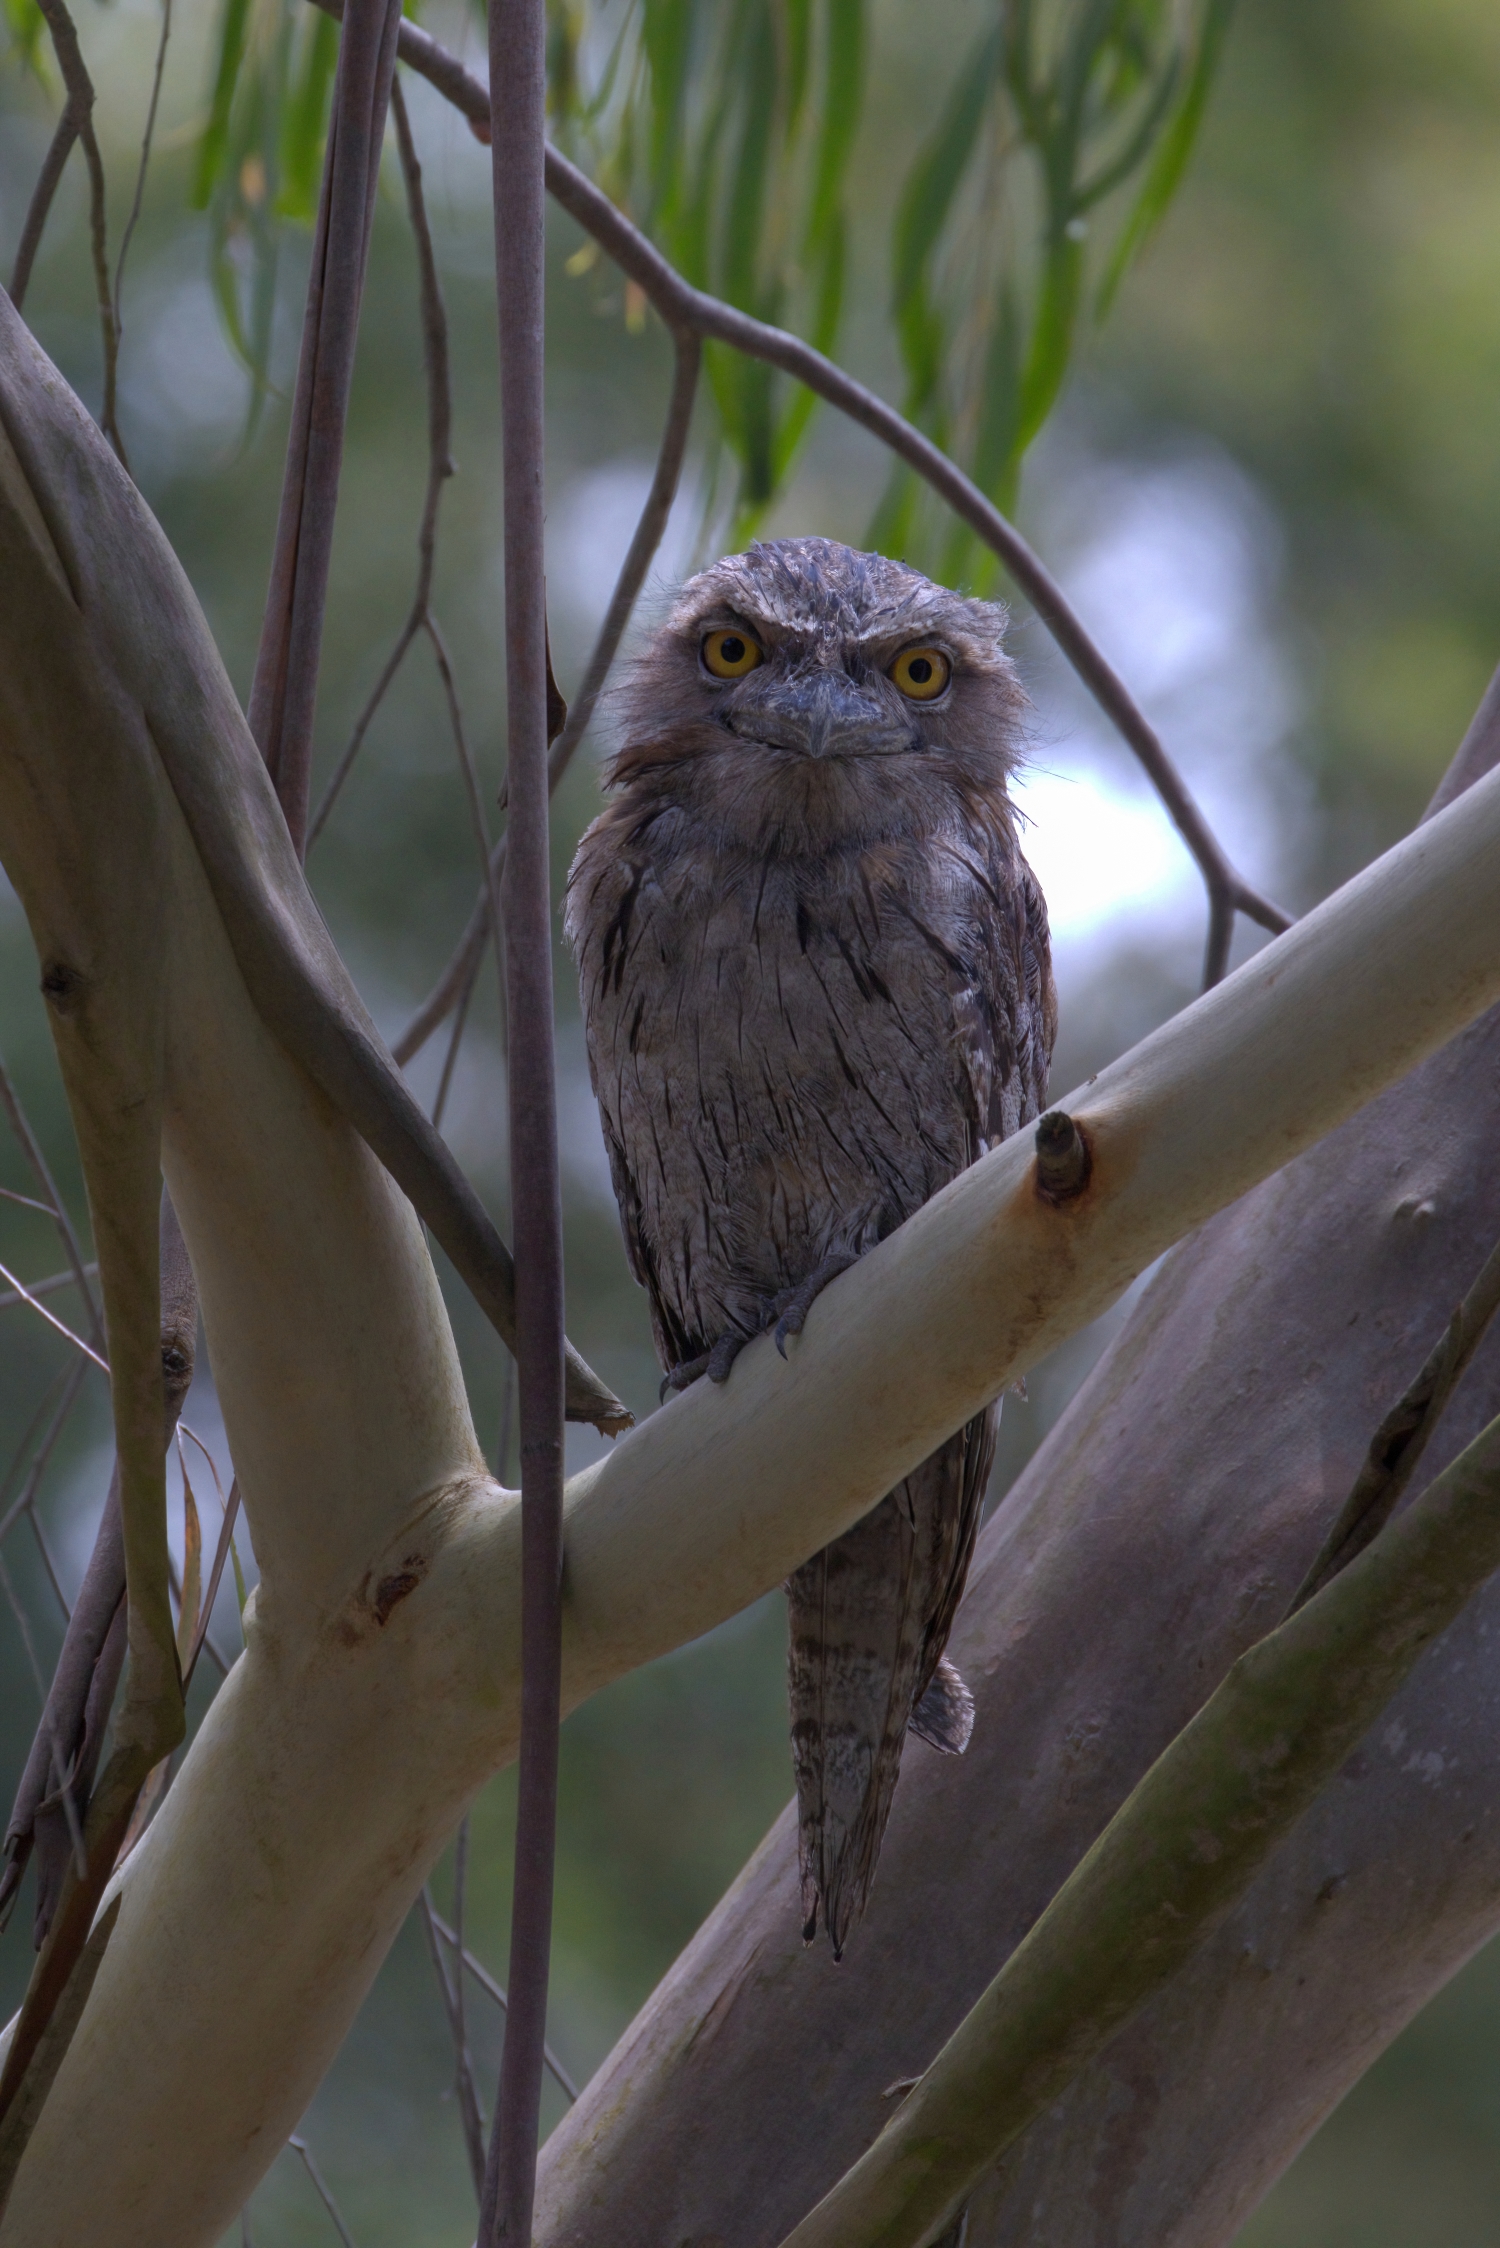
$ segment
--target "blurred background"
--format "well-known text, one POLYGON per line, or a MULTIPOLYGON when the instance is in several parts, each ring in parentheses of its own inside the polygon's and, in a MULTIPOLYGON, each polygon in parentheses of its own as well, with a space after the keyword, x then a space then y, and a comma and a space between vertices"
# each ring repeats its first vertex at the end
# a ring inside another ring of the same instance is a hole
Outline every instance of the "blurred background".
MULTIPOLYGON (((1241 0, 1182 190, 1101 328, 1091 327, 1019 487, 1020 520, 1146 707, 1246 875, 1300 912, 1413 823, 1500 657, 1500 18, 1487 0, 1241 0)), ((592 2071, 790 1795, 779 1596, 589 1704, 566 1725, 552 2044, 576 2078, 592 2071)), ((188 193, 214 65, 215 16, 202 0, 176 0, 154 159, 124 286, 119 418, 135 474, 190 573, 240 693, 248 690, 277 501, 308 239, 286 234, 271 299, 267 395, 249 433, 250 383, 214 299, 210 226, 188 193)), ((1059 1095, 1181 1005, 1197 986, 1205 913, 1195 870, 1135 767, 1022 616, 1013 643, 1033 704, 1021 797, 1057 940, 1063 1026, 1054 1083, 1059 1095)), ((1247 2228, 1244 2248, 1472 2248, 1500 2241, 1500 1958, 1484 1953, 1437 1999, 1329 2121, 1247 2228)), ((394 1038, 443 965, 475 897, 477 858, 430 657, 414 650, 309 865, 317 895, 378 1022, 394 1038)), ((646 490, 670 373, 667 343, 558 218, 551 234, 549 564, 554 659, 571 694, 646 490)), ((307 2145, 359 2248, 467 2243, 473 2223, 443 2018, 420 1924, 409 1923, 303 2129, 307 2145)), ((413 258, 393 163, 387 163, 355 383, 319 709, 320 771, 330 771, 409 604, 427 452, 413 258)), ((497 426, 487 154, 424 84, 407 82, 454 341, 457 475, 446 491, 435 607, 449 639, 488 804, 503 770, 497 426)), ((0 1515, 23 1508, 0 1553, 0 1794, 8 1804, 92 1536, 110 1462, 104 1381, 93 1373, 27 1507, 34 1416, 71 1365, 70 1347, 18 1306, 0 1307, 0 1515)), ((847 190, 851 221, 841 358, 893 398, 904 388, 885 312, 893 196, 991 0, 879 0, 847 190)), ((571 1335, 639 1414, 652 1409, 657 1378, 643 1301, 624 1267, 568 965, 559 956, 559 1032, 571 1335)), ((153 0, 78 0, 116 226, 128 208, 161 17, 153 0)), ((24 921, 0 895, 0 1051, 81 1229, 86 1217, 24 921)), ((42 343, 92 406, 101 396, 83 169, 72 159, 25 306, 42 343)), ((864 539, 885 461, 859 434, 821 414, 764 528, 864 539)), ((454 1070, 444 1128, 493 1207, 504 1210, 503 1068, 492 965, 485 969, 454 1070)), ((0 270, 6 274, 58 105, 55 74, 25 68, 26 12, 7 0, 15 36, 0 70, 0 270)), ((502 1776, 473 1809, 467 1924, 479 1957, 504 1974, 512 1789, 502 1776)), ((1006 1410, 997 1499, 1098 1355, 1100 1332, 1076 1339, 1006 1410)), ((666 538, 644 611, 727 534, 706 436, 666 538)), ((284 2153, 249 2208, 247 2237, 276 2248, 335 2237, 308 2170, 284 2153)), ((499 1347, 458 1290, 450 1295, 481 1437, 494 1457, 506 1412, 499 1347)), ((29 1282, 63 1264, 49 1219, 0 1202, 0 1260, 29 1282)), ((556 801, 555 878, 596 806, 605 714, 556 801)), ((0 1947, 0 2016, 11 2011, 30 1965, 27 1898, 0 1947)), ((224 1434, 205 1367, 185 1416, 228 1482, 224 1434)), ((424 19, 482 69, 478 21, 453 5, 424 19)), ((211 1470, 189 1445, 188 1466, 211 1547, 220 1519, 211 1470)), ((237 1592, 225 1582, 212 1633, 224 1661, 238 1650, 237 1592)), ((499 2042, 493 2009, 472 2000, 486 2098, 499 2042)), ((0 1187, 35 1194, 19 1150, 0 1134, 0 1187)), ((441 1033, 411 1067, 430 1102, 447 1047, 441 1033)), ((198 1716, 219 1676, 206 1659, 193 1689, 198 1716)), ((47 1301, 76 1326, 76 1294, 47 1301)))

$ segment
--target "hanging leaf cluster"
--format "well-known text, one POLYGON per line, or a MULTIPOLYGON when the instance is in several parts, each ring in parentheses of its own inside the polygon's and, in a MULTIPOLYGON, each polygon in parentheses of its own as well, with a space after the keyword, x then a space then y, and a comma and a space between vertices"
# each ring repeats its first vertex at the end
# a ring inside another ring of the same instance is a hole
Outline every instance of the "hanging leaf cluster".
MULTIPOLYGON (((845 180, 862 108, 867 43, 866 0, 637 0, 588 20, 566 18, 553 0, 553 127, 570 140, 607 191, 633 215, 689 280, 760 319, 793 328, 826 351, 836 344, 844 296, 846 256, 845 180)), ((723 438, 738 470, 738 529, 746 535, 783 483, 811 416, 812 399, 765 366, 711 346, 706 364, 723 438)))
MULTIPOLYGON (((890 244, 890 315, 905 380, 904 407, 1004 509, 1013 508, 1022 459, 1057 401, 1086 319, 1105 314, 1128 266, 1166 209, 1189 159, 1234 0, 969 0, 969 26, 935 122, 898 185, 890 244)), ((836 352, 845 300, 850 164, 862 119, 870 32, 868 0, 548 0, 551 131, 696 285, 836 352)), ((231 336, 264 395, 281 224, 313 218, 337 47, 337 27, 303 0, 222 0, 212 101, 198 152, 194 200, 211 213, 215 291, 231 336)), ((814 409, 809 395, 767 366, 714 345, 706 355, 723 454, 735 472, 734 535, 747 537, 784 485, 814 409)), ((985 576, 990 566, 963 538, 943 533, 914 479, 894 473, 871 523, 870 542, 953 578, 985 576)), ((645 307, 627 288, 622 309, 630 326, 644 323, 645 307)), ((590 244, 570 264, 580 274, 598 258, 590 244)))
MULTIPOLYGON (((940 117, 903 186, 893 226, 891 312, 906 377, 904 407, 1006 512, 1013 510, 1022 460, 1058 400, 1086 312, 1103 319, 1131 262, 1165 212, 1191 153, 1234 0, 1003 0, 971 41, 940 117)), ((893 475, 872 529, 875 544, 926 559, 953 580, 973 572, 978 553, 962 533, 939 548, 913 478, 893 475)))
POLYGON ((224 0, 218 31, 214 77, 208 115, 196 152, 192 204, 210 215, 211 269, 216 300, 233 346, 253 376, 251 428, 266 395, 276 295, 277 255, 283 222, 310 224, 315 214, 338 45, 338 24, 301 0, 224 0))

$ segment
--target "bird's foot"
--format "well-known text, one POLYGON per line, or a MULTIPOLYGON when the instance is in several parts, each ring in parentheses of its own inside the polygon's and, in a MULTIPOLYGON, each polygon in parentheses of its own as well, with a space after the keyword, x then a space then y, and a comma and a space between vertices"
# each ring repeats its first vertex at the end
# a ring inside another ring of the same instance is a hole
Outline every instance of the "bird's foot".
POLYGON ((852 1250, 838 1250, 830 1253, 803 1282, 794 1288, 781 1291, 774 1299, 774 1310, 779 1316, 775 1332, 777 1352, 786 1359, 785 1338, 801 1334, 808 1313, 817 1297, 830 1282, 858 1261, 858 1253, 852 1250))
POLYGON ((663 1402, 669 1394, 684 1390, 705 1375, 716 1384, 723 1384, 727 1379, 734 1363, 748 1338, 733 1331, 720 1336, 711 1349, 673 1367, 664 1375, 659 1394, 663 1402))

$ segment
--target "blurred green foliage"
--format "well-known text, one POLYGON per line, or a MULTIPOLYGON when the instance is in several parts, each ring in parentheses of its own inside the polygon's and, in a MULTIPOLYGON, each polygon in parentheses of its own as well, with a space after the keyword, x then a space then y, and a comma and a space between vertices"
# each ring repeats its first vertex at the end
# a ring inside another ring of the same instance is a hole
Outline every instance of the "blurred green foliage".
MULTIPOLYGON (((1049 536, 1060 494, 1084 521, 1105 472, 1218 449, 1251 479, 1276 525, 1269 617, 1299 693, 1288 750, 1307 792, 1285 889, 1305 903, 1385 844, 1414 818, 1500 655, 1500 15, 1484 0, 1245 0, 1202 100, 1210 11, 1108 15, 1136 59, 1091 77, 1083 181, 1126 145, 1180 50, 1155 155, 1119 187, 1074 306, 1072 377, 1019 485, 1023 520, 1049 536), (1200 131, 1181 189, 1100 331, 1091 316, 1119 245, 1153 216, 1150 163, 1200 131)), ((272 534, 307 235, 273 222, 310 207, 321 139, 316 17, 246 0, 237 90, 270 87, 257 117, 213 107, 224 20, 205 0, 178 1, 161 142, 126 288, 122 417, 145 489, 197 586, 239 688, 247 686, 272 534), (248 387, 219 343, 204 272, 229 256, 243 351, 266 368, 260 426, 243 442, 248 387), (217 116, 224 136, 211 179, 200 155, 217 116), (256 266, 258 213, 277 263, 256 266)), ((593 2067, 790 1794, 777 1600, 578 1711, 566 1728, 554 2039, 577 2072, 593 2067)), ((1002 299, 974 213, 997 149, 1017 168, 1017 353, 1034 323, 1044 205, 1036 148, 1005 143, 1009 83, 990 76, 967 170, 922 258, 912 185, 931 169, 933 127, 996 27, 992 0, 867 0, 858 127, 840 158, 841 356, 888 395, 914 400, 915 367, 891 301, 902 273, 943 335, 929 410, 971 462, 978 390, 944 388, 1002 299)), ((1500 1969, 1487 1953, 1429 2009, 1348 2101, 1252 2222, 1245 2248, 1479 2248, 1492 2241, 1500 2136, 1500 1969)), ((397 1028, 441 965, 472 901, 476 869, 436 681, 414 661, 383 713, 311 869, 321 903, 383 1026, 397 1028)), ((465 2242, 472 2221, 440 2013, 419 1931, 407 1929, 306 2127, 362 2247, 465 2242)), ((328 771, 408 603, 425 460, 413 260, 395 194, 380 209, 346 462, 318 726, 328 771)), ((502 772, 493 329, 483 151, 413 89, 453 329, 459 474, 447 495, 437 597, 490 796, 502 772)), ((698 0, 700 30, 661 177, 651 171, 658 92, 640 26, 600 43, 592 18, 553 12, 552 71, 559 126, 638 216, 669 225, 671 167, 708 182, 707 276, 727 288, 729 221, 753 109, 754 70, 740 65, 717 133, 705 91, 734 10, 698 0), (618 140, 610 60, 637 81, 634 140, 618 140)), ((549 482, 556 522, 654 449, 671 353, 569 228, 552 240, 549 482)), ((566 1204, 571 1328, 582 1349, 642 1411, 656 1378, 641 1298, 625 1271, 612 1209, 574 1163, 566 1204)), ((1122 927, 1065 984, 1063 1083, 1075 1082, 1182 1002, 1185 962, 1122 927)), ((886 475, 880 452, 825 416, 779 461, 774 447, 791 402, 776 392, 758 410, 777 478, 765 525, 861 538, 886 475)), ((96 77, 114 212, 127 198, 157 25, 150 0, 79 1, 80 31, 96 77)), ((15 67, 0 69, 0 254, 9 256, 56 112, 56 79, 26 0, 7 0, 15 67)), ((46 346, 86 398, 98 398, 97 341, 78 182, 70 169, 26 308, 46 346)), ((78 1209, 77 1176, 24 926, 0 910, 0 1044, 78 1209)), ((493 989, 483 986, 449 1112, 457 1148, 494 1205, 503 1201, 503 1093, 493 989)), ((793 165, 805 183, 828 131, 832 8, 807 4, 806 77, 794 117, 783 48, 761 191, 771 212, 793 165)), ((74 1582, 107 1467, 102 1393, 92 1392, 44 1491, 43 1518, 65 1585, 74 1582)), ((475 1805, 470 1924, 483 1958, 503 1975, 511 1783, 502 1776, 475 1805)), ((13 1309, 0 1315, 0 1473, 65 1348, 13 1309)), ((1013 1476, 1074 1390, 1094 1346, 1082 1340, 1005 1413, 1004 1475, 1013 1476)), ((811 332, 823 268, 768 223, 746 282, 811 332)), ((284 2155, 253 2203, 259 2248, 332 2239, 305 2178, 284 2155)), ((23 1645, 0 1614, 0 1794, 18 1770, 36 1707, 23 1645)), ((493 1448, 504 1410, 499 1355, 470 1305, 450 1295, 482 1439, 493 1448)), ((5 1550, 45 1666, 62 1624, 37 1547, 11 1538, 5 1550)), ((0 1259, 33 1279, 61 1262, 42 1219, 0 1204, 0 1259)), ((553 638, 565 690, 577 680, 589 624, 559 562, 553 638)), ((582 761, 557 802, 555 878, 598 797, 582 761)), ((0 2008, 12 2002, 28 1967, 23 1910, 0 1948, 0 2008)), ((561 1043, 578 1107, 577 1020, 566 961, 558 959, 561 1043)), ((433 0, 432 28, 455 45, 476 35, 469 10, 433 0)), ((1037 85, 1062 85, 1060 51, 1039 42, 1028 66, 1037 85)), ((1154 653, 1126 630, 1109 651, 1130 678, 1154 653)), ((0 1184, 27 1191, 16 1150, 0 1145, 0 1184)), ((214 1684, 206 1665, 193 1689, 196 1722, 214 1684)), ((233 1593, 215 1626, 233 1652, 233 1593)), ((430 1098, 439 1055, 413 1070, 430 1098)), ((484 2069, 498 2047, 476 2014, 484 2069)))

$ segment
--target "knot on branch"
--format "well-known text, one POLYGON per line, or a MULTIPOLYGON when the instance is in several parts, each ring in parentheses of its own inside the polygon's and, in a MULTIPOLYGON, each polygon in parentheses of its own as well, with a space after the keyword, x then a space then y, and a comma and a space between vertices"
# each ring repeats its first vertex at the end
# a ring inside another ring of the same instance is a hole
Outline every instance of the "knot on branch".
POLYGON ((40 985, 43 997, 55 1013, 65 1016, 75 1013, 82 1004, 87 988, 87 980, 81 971, 64 961, 53 959, 44 964, 40 985))
POLYGON ((1063 1110, 1050 1110, 1039 1119, 1035 1133, 1037 1175, 1035 1188, 1040 1199, 1056 1207, 1077 1197, 1088 1185, 1092 1167, 1089 1145, 1079 1125, 1063 1110))

